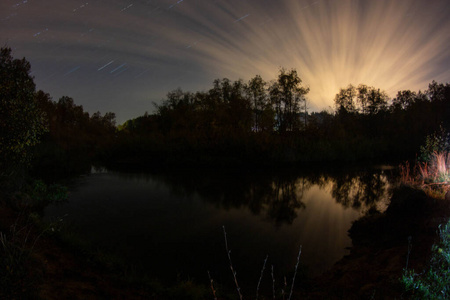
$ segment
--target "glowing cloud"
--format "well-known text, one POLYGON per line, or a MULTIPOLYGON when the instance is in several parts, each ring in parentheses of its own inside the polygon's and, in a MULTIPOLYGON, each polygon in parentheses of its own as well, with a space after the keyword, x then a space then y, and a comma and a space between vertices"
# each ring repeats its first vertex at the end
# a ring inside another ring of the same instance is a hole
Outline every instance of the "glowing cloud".
MULTIPOLYGON (((218 75, 248 78, 256 74, 261 74, 266 78, 275 78, 278 66, 296 68, 306 84, 312 88, 308 98, 317 108, 329 106, 339 89, 351 83, 363 83, 385 89, 393 97, 399 89, 424 89, 431 80, 446 81, 450 78, 449 64, 450 60, 449 51, 450 23, 447 17, 448 5, 445 1, 359 1, 352 0, 329 1, 279 1, 270 9, 252 8, 257 11, 249 15, 258 17, 245 19, 246 24, 237 28, 226 26, 219 28, 214 24, 223 24, 224 20, 207 23, 209 28, 213 28, 209 38, 210 43, 197 50, 205 65, 216 66, 218 75)), ((233 3, 220 9, 233 12, 233 3)))
POLYGON ((334 96, 342 86, 362 83, 386 90, 392 98, 399 89, 424 90, 432 79, 447 83, 450 78, 450 7, 447 0, 262 0, 200 0, 168 1, 160 0, 135 2, 119 1, 106 5, 101 1, 81 2, 76 5, 63 1, 50 0, 44 1, 18 1, 16 5, 9 1, 0 2, 0 43, 13 47, 15 56, 25 56, 30 60, 37 85, 54 96, 70 95, 89 110, 116 111, 120 122, 151 109, 151 101, 159 101, 168 91, 178 87, 192 91, 208 89, 215 78, 243 79, 247 80, 259 73, 266 80, 276 79, 279 67, 296 68, 303 81, 311 90, 308 96, 311 109, 318 110, 332 105, 334 96))

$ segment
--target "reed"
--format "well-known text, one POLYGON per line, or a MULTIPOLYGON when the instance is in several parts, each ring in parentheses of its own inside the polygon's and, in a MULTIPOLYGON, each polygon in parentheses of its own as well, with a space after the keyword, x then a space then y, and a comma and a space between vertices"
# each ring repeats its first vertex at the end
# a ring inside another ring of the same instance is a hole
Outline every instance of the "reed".
POLYGON ((300 245, 298 254, 297 258, 297 262, 295 266, 295 269, 292 281, 291 289, 290 294, 288 299, 290 300, 292 296, 295 280, 295 279, 297 272, 298 267, 301 253, 302 249, 302 245, 300 245))
POLYGON ((430 156, 429 161, 423 162, 416 162, 415 167, 411 170, 409 162, 406 162, 399 167, 400 173, 400 182, 404 184, 411 185, 423 189, 431 195, 438 196, 443 195, 450 190, 450 153, 440 152, 433 152, 430 156))
POLYGON ((217 300, 216 291, 213 284, 213 280, 210 275, 210 273, 211 272, 207 271, 210 282, 210 286, 214 297, 214 300, 217 300))
POLYGON ((258 299, 258 295, 261 282, 265 268, 266 263, 268 258, 268 255, 266 255, 266 258, 265 258, 261 272, 261 273, 258 283, 256 291, 256 300, 258 299))
MULTIPOLYGON (((225 226, 222 226, 223 230, 225 243, 225 247, 230 266, 237 292, 240 300, 242 300, 243 296, 241 292, 241 289, 238 283, 237 277, 237 273, 233 265, 231 257, 231 251, 228 246, 228 241, 225 226)), ((302 245, 300 245, 297 257, 297 261, 294 270, 291 287, 288 299, 289 300, 292 298, 294 286, 300 259, 302 249, 302 245)), ((256 296, 255 300, 259 298, 259 294, 261 283, 269 255, 267 254, 264 260, 259 279, 257 284, 256 291, 256 296)), ((275 284, 274 267, 275 266, 271 265, 272 289, 272 295, 274 300, 276 299, 275 284)), ((216 291, 213 284, 213 279, 212 279, 209 271, 207 271, 210 282, 210 286, 214 299, 217 300, 216 291)), ((285 276, 284 279, 284 288, 281 289, 282 298, 285 300, 286 293, 287 287, 287 281, 285 276)))
POLYGON ((236 287, 240 300, 242 300, 243 299, 237 279, 236 275, 237 273, 234 268, 232 263, 231 256, 231 252, 228 248, 227 236, 225 228, 225 226, 223 226, 223 229, 225 241, 225 245, 230 265, 230 269, 231 269, 236 287))
POLYGON ((274 273, 274 269, 273 265, 271 265, 271 269, 272 283, 272 287, 273 299, 275 300, 275 282, 274 273))

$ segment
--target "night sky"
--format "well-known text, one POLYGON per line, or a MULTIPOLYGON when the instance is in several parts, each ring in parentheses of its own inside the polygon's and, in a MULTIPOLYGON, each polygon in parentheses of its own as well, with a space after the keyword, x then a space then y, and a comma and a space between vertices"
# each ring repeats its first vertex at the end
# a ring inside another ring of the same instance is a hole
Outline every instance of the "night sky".
POLYGON ((450 82, 450 0, 247 0, 156 0, 152 1, 120 0, 0 0, 0 46, 12 47, 15 58, 25 57, 31 64, 37 88, 49 93, 55 101, 64 95, 72 97, 88 111, 116 112, 118 124, 153 110, 152 102, 159 102, 170 91, 179 87, 186 91, 205 91, 212 87, 212 81, 217 78, 242 79, 246 81, 259 73, 267 82, 276 78, 280 67, 295 68, 304 82, 311 90, 308 97, 311 112, 332 107, 334 96, 342 86, 362 83, 386 90, 392 98, 401 89, 424 90, 433 79, 439 82, 450 82))

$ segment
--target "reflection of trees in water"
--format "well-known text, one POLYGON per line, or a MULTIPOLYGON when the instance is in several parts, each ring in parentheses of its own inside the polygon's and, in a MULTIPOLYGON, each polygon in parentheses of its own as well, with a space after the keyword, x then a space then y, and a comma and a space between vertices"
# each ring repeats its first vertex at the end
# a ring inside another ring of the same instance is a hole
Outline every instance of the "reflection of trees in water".
POLYGON ((303 178, 297 180, 293 179, 289 180, 275 180, 272 185, 272 194, 269 200, 268 205, 267 215, 269 219, 275 221, 277 225, 285 222, 291 225, 297 216, 296 210, 300 209, 304 209, 305 205, 302 201, 305 191, 310 188, 310 183, 303 178))
POLYGON ((385 199, 388 183, 387 177, 381 172, 368 171, 332 173, 318 172, 310 172, 308 175, 288 172, 275 174, 263 174, 231 172, 214 173, 200 172, 184 172, 163 173, 148 175, 148 178, 167 185, 174 194, 181 197, 190 197, 197 195, 202 199, 219 207, 226 209, 247 207, 254 215, 264 215, 270 221, 278 225, 285 223, 290 225, 297 216, 298 211, 305 208, 303 200, 305 193, 313 186, 317 186, 322 189, 328 188, 331 184, 331 196, 339 203, 345 207, 351 207, 356 209, 373 207, 380 199, 385 199))
POLYGON ((329 179, 332 183, 332 196, 336 201, 346 207, 360 208, 362 207, 367 208, 374 207, 377 203, 379 201, 383 199, 387 196, 388 186, 388 180, 385 174, 381 172, 358 172, 356 173, 348 173, 343 176, 339 176, 329 179))
POLYGON ((249 208, 254 214, 259 215, 265 212, 267 219, 273 221, 278 225, 285 223, 291 224, 297 216, 296 210, 305 208, 305 205, 302 201, 303 195, 308 186, 309 182, 301 178, 292 177, 290 178, 285 178, 277 177, 275 178, 269 177, 264 183, 260 181, 251 183, 245 197, 247 199, 249 208))
POLYGON ((297 216, 296 210, 306 207, 302 201, 305 185, 299 185, 299 179, 293 177, 287 178, 264 176, 257 177, 245 176, 233 176, 226 179, 210 178, 197 185, 194 191, 203 199, 209 202, 226 209, 234 208, 247 207, 254 215, 266 215, 267 219, 274 222, 279 225, 283 223, 291 224, 297 216))

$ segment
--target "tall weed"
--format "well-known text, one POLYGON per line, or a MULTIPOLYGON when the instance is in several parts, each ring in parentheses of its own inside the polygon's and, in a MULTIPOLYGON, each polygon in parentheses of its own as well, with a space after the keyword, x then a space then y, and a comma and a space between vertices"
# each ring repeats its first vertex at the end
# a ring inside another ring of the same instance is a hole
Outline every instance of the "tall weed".
POLYGON ((450 190, 450 153, 444 152, 434 152, 430 157, 429 161, 423 162, 417 162, 414 168, 412 170, 408 161, 400 166, 400 181, 405 184, 416 186, 423 189, 430 194, 437 196, 441 196, 450 190))

